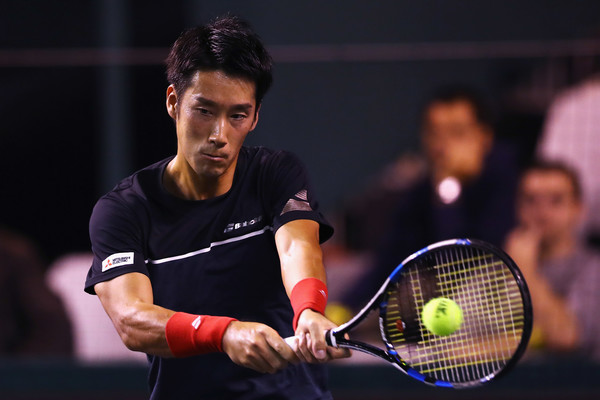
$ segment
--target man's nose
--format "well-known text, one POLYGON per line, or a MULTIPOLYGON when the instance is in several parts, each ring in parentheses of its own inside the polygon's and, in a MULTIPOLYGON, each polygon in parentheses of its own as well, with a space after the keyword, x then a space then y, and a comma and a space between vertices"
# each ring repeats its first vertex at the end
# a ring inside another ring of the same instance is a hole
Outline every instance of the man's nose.
POLYGON ((223 118, 219 118, 215 123, 211 131, 209 138, 210 142, 221 146, 227 143, 227 121, 223 118))

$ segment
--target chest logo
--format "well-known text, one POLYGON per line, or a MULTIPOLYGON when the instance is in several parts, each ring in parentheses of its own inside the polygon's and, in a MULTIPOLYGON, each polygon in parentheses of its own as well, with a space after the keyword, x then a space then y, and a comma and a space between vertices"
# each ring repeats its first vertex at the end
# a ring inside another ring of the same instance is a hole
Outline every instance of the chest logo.
POLYGON ((242 228, 254 226, 263 220, 263 216, 259 216, 250 220, 244 221, 243 222, 229 223, 226 227, 224 231, 224 233, 228 233, 242 228))

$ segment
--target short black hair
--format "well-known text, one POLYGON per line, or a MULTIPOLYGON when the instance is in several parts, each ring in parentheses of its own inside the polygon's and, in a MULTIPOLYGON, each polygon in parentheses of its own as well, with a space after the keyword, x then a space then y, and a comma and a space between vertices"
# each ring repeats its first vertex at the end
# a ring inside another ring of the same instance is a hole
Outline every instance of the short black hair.
POLYGON ((576 170, 566 163, 558 160, 536 159, 526 166, 521 175, 521 181, 528 173, 537 172, 554 172, 561 173, 569 179, 571 183, 574 197, 578 202, 582 202, 583 190, 581 184, 580 179, 576 170))
POLYGON ((255 83, 256 89, 255 97, 257 105, 261 103, 264 96, 272 84, 272 59, 259 37, 247 22, 238 17, 226 15, 213 20, 207 24, 186 30, 174 43, 166 60, 166 73, 169 84, 173 85, 177 93, 182 94, 189 86, 192 75, 197 71, 210 71, 221 70, 231 76, 247 79, 255 83))
POLYGON ((492 115, 491 108, 482 94, 472 87, 464 85, 450 85, 440 87, 433 92, 426 101, 421 111, 421 121, 425 122, 426 115, 429 109, 433 104, 438 103, 448 104, 463 101, 468 103, 472 108, 477 121, 481 124, 491 128, 493 127, 494 119, 492 115))

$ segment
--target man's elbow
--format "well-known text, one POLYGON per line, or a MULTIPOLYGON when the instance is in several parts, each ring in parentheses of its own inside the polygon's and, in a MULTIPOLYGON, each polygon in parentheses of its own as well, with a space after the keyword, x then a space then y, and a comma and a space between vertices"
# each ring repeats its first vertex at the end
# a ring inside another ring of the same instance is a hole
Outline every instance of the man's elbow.
POLYGON ((142 341, 134 335, 128 334, 130 333, 124 332, 119 332, 121 340, 126 347, 128 349, 132 351, 144 352, 145 347, 144 346, 142 341))
POLYGON ((135 327, 136 322, 135 318, 131 315, 125 313, 120 315, 115 322, 115 327, 123 343, 129 350, 133 351, 137 351, 144 352, 145 348, 143 338, 139 335, 140 330, 135 327))

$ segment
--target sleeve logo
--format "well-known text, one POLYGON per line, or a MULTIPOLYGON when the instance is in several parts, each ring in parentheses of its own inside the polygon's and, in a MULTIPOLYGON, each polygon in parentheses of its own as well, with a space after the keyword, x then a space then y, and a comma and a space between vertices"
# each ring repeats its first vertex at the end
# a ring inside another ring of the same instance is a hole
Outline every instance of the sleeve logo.
POLYGON ((125 253, 117 253, 110 256, 105 259, 102 263, 102 272, 105 272, 113 268, 126 265, 132 265, 134 262, 134 252, 127 252, 125 253))

